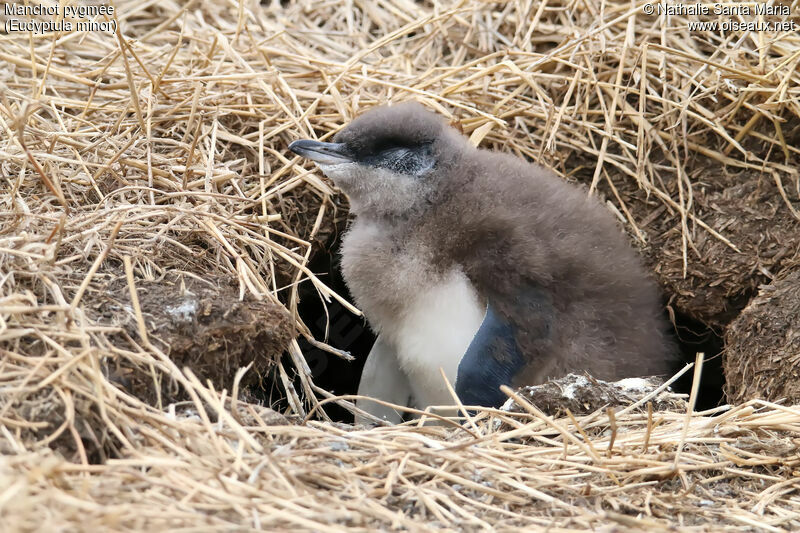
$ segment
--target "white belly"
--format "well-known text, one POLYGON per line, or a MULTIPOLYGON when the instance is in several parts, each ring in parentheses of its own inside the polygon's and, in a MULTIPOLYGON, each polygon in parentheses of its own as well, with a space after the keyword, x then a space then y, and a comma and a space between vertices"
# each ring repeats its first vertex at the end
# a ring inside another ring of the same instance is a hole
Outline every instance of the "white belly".
POLYGON ((388 334, 396 348, 400 366, 409 378, 416 407, 423 409, 430 405, 451 405, 456 402, 448 391, 440 372, 441 368, 453 386, 456 380, 458 365, 484 318, 485 310, 475 290, 462 272, 455 270, 431 287, 420 287, 413 300, 408 301, 395 324, 385 326, 383 333, 388 334))

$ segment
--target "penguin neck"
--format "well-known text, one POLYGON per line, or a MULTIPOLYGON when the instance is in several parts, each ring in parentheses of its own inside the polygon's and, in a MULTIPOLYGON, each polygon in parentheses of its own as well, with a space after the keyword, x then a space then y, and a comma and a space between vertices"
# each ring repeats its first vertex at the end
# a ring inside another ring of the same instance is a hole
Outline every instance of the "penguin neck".
POLYGON ((376 202, 363 202, 356 198, 349 198, 350 206, 350 211, 358 220, 377 222, 389 225, 406 225, 410 222, 423 218, 432 208, 435 203, 434 194, 429 194, 404 204, 395 204, 391 206, 382 205, 376 202))

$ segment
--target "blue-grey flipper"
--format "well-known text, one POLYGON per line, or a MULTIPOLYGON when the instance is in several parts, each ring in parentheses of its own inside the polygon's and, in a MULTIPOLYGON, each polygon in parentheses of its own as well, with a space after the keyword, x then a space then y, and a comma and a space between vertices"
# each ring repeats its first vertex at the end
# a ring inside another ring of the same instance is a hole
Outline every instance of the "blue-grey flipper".
MULTIPOLYGON (((367 358, 361 377, 358 390, 359 395, 368 396, 404 406, 409 406, 411 397, 411 388, 407 377, 400 368, 395 351, 378 336, 367 358)), ((369 400, 359 400, 355 403, 359 408, 377 417, 392 423, 401 423, 403 419, 403 413, 369 400)), ((356 423, 367 424, 371 421, 363 417, 356 416, 356 423)))
POLYGON ((539 289, 522 289, 513 302, 489 302, 484 320, 459 364, 455 389, 463 404, 499 408, 508 397, 498 389, 502 385, 512 386, 516 375, 528 365, 543 361, 547 354, 537 352, 548 345, 553 317, 553 308, 549 297, 539 289))
POLYGON ((501 319, 489 304, 484 320, 459 364, 455 389, 462 403, 466 405, 479 405, 489 407, 498 407, 504 403, 506 396, 499 389, 500 385, 509 385, 517 371, 522 367, 524 361, 514 340, 512 326, 501 319))

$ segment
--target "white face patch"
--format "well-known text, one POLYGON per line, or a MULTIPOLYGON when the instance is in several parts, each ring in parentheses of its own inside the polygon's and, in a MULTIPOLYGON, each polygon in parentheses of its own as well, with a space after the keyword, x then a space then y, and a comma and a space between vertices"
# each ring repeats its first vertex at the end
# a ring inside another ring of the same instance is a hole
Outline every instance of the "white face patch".
POLYGON ((352 212, 356 214, 372 213, 379 214, 404 212, 421 202, 429 192, 430 188, 429 182, 423 178, 394 172, 385 168, 370 166, 353 162, 334 164, 318 164, 320 170, 336 184, 349 198, 352 212))
POLYGON ((325 175, 334 181, 334 183, 345 191, 350 188, 350 184, 352 183, 358 172, 358 164, 354 162, 336 163, 332 164, 328 163, 322 163, 316 162, 317 165, 323 173, 325 175))

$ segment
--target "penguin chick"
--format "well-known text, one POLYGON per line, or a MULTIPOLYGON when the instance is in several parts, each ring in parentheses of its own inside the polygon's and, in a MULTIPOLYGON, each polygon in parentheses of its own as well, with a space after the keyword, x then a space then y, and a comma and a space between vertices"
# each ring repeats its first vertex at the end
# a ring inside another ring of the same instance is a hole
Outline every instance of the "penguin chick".
MULTIPOLYGON (((336 134, 332 143, 301 139, 290 144, 291 151, 310 159, 348 196, 355 219, 341 245, 341 267, 350 291, 378 336, 363 372, 358 393, 417 408, 454 404, 441 376, 441 367, 465 405, 499 407, 507 398, 498 388, 503 384, 513 387, 538 384, 577 371, 605 380, 669 373, 675 350, 661 309, 659 292, 611 214, 582 189, 562 181, 551 171, 513 156, 475 148, 438 116, 412 102, 371 109, 336 134)), ((359 405, 367 411, 396 423, 402 419, 395 411, 370 402, 359 405)))

